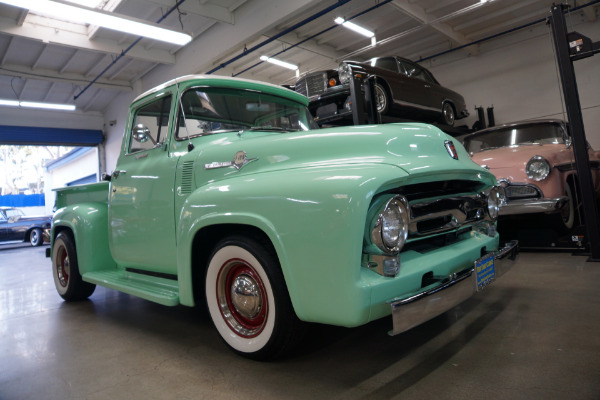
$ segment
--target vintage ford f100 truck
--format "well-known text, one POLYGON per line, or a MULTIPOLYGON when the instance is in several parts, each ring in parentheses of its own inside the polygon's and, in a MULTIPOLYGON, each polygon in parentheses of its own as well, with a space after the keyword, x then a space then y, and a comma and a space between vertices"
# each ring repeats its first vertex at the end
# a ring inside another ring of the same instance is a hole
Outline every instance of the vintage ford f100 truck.
POLYGON ((269 359, 282 355, 294 345, 306 321, 352 327, 392 315, 392 334, 401 333, 456 306, 504 273, 514 262, 518 247, 514 241, 500 249, 495 225, 502 194, 493 175, 473 162, 463 147, 438 129, 427 124, 393 124, 319 129, 307 109, 307 98, 282 87, 247 80, 210 76, 190 76, 172 80, 139 96, 131 105, 119 159, 109 181, 58 189, 49 250, 56 289, 67 302, 89 297, 97 284, 169 306, 206 304, 220 336, 235 352, 253 359, 269 359))

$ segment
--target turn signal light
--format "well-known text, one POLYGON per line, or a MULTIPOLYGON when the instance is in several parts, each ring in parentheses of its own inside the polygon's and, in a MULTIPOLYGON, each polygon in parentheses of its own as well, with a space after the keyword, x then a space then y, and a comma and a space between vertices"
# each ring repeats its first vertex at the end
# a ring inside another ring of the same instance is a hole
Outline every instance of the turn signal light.
POLYGON ((330 78, 328 83, 330 87, 332 87, 336 85, 337 83, 335 79, 336 78, 330 78))

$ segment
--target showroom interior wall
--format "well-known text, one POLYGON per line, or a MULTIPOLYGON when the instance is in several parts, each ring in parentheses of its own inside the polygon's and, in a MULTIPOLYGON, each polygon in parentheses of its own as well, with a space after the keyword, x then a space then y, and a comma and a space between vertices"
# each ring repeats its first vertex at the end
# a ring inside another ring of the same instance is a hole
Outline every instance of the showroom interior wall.
MULTIPOLYGON (((489 107, 493 105, 497 124, 533 118, 562 118, 561 97, 549 27, 542 23, 483 43, 476 52, 471 48, 449 53, 424 62, 425 66, 431 69, 442 84, 464 94, 471 115, 465 122, 471 127, 476 118, 475 106, 489 107)), ((175 77, 193 73, 201 73, 214 68, 214 60, 223 48, 240 48, 253 29, 249 25, 238 23, 234 25, 217 24, 189 46, 177 53, 176 65, 158 67, 143 78, 138 84, 134 93, 119 95, 105 113, 106 151, 106 163, 108 173, 114 169, 121 144, 128 104, 140 93, 175 77), (115 126, 109 126, 109 121, 116 121, 115 126)), ((587 138, 593 148, 600 149, 600 131, 593 128, 600 125, 600 80, 597 73, 600 63, 600 55, 575 62, 587 138)), ((283 2, 281 7, 273 7, 271 0, 263 0, 265 7, 240 8, 235 21, 255 20, 258 10, 271 13, 263 20, 276 20, 277 16, 284 17, 293 11, 293 5, 283 2)), ((600 41, 600 25, 597 21, 585 22, 578 14, 567 20, 569 31, 576 30, 596 41, 600 41)), ((295 6, 302 7, 311 2, 304 1, 295 6)), ((246 56, 258 58, 259 54, 254 53, 246 56)), ((402 56, 402 49, 398 49, 397 54, 402 56)), ((224 74, 222 69, 215 74, 224 74)), ((239 53, 233 52, 231 58, 239 53)), ((242 77, 252 79, 251 75, 242 77)), ((423 54, 428 55, 425 48, 423 54)))
MULTIPOLYGON (((496 124, 508 123, 527 119, 550 118, 567 119, 562 115, 563 109, 560 84, 558 77, 550 26, 543 23, 480 44, 479 54, 465 57, 467 48, 424 62, 424 66, 428 67, 442 84, 459 92, 465 97, 471 115, 466 121, 471 127, 477 117, 474 107, 481 106, 485 108, 493 106, 496 124)), ((574 63, 586 133, 589 142, 594 149, 600 150, 600 130, 596 129, 600 124, 600 54, 574 63)), ((600 21, 583 22, 579 13, 567 17, 568 29, 586 35, 594 41, 600 41, 600 21)))

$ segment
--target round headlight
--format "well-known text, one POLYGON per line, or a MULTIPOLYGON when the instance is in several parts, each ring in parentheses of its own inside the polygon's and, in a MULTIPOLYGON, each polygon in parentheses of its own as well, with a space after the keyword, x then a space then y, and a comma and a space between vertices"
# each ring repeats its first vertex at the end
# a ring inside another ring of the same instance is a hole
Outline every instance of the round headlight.
POLYGON ((337 70, 338 70, 339 79, 341 84, 347 83, 350 81, 351 75, 351 69, 349 65, 345 63, 342 62, 339 66, 337 70))
POLYGON ((499 214, 499 210, 503 197, 503 192, 501 188, 497 187, 493 187, 490 191, 488 197, 488 214, 492 220, 496 220, 499 214))
POLYGON ((379 215, 378 219, 372 233, 373 243, 386 253, 398 253, 405 244, 408 234, 409 217, 408 210, 408 202, 404 197, 396 196, 389 201, 379 215))
POLYGON ((536 181, 542 181, 547 177, 550 172, 550 166, 547 160, 541 156, 537 155, 529 160, 526 166, 526 172, 528 177, 536 181))

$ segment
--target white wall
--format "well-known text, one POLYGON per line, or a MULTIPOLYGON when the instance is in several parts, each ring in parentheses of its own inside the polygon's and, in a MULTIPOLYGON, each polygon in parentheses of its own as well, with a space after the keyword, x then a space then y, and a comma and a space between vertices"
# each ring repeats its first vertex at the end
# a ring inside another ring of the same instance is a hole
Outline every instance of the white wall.
MULTIPOLYGON (((46 188, 58 188, 65 187, 69 183, 80 178, 95 174, 99 177, 98 164, 99 166, 98 153, 97 147, 90 147, 89 150, 70 162, 52 169, 46 173, 46 188)), ((56 196, 54 191, 50 190, 45 190, 45 210, 47 215, 51 215, 54 205, 56 196)))
MULTIPOLYGON (((497 124, 537 118, 553 118, 566 119, 566 113, 563 117, 562 95, 553 48, 550 27, 542 23, 532 28, 518 32, 481 44, 479 54, 465 58, 465 53, 458 51, 423 63, 430 69, 442 84, 462 94, 465 98, 471 116, 465 120, 459 120, 458 125, 466 122, 469 127, 477 120, 475 106, 482 106, 486 108, 493 105, 497 124)), ((600 55, 574 62, 587 138, 594 149, 600 149, 600 56, 600 55)), ((569 30, 575 30, 589 37, 594 41, 600 41, 600 21, 583 23, 576 17, 569 25, 569 30)))

